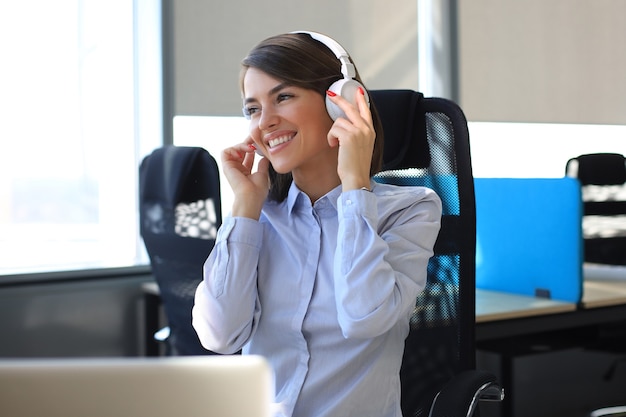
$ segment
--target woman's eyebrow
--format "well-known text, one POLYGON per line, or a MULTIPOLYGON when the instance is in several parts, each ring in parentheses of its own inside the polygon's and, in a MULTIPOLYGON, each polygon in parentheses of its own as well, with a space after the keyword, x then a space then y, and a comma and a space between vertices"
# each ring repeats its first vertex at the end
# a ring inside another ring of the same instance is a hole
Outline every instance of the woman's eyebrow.
MULTIPOLYGON (((268 93, 269 97, 274 95, 283 89, 291 85, 287 82, 283 82, 270 89, 268 93)), ((259 101, 253 97, 249 97, 244 99, 244 103, 257 102, 255 101, 259 101)))

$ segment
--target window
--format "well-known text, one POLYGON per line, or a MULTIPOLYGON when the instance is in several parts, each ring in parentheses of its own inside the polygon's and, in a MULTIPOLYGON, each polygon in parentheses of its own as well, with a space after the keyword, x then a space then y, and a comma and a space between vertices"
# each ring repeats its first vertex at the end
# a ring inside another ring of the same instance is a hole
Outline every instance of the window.
POLYGON ((148 263, 138 231, 137 192, 138 165, 143 156, 162 143, 160 40, 160 2, 145 0, 90 0, 38 1, 0 1, 0 48, 3 52, 3 64, 0 68, 0 102, 2 149, 0 153, 0 271, 1 275, 50 271, 134 266, 148 263))
POLYGON ((486 122, 469 122, 473 173, 474 177, 543 178, 556 178, 565 176, 565 167, 568 159, 587 153, 609 152, 626 154, 626 126, 618 125, 597 125, 542 123, 508 123, 486 122))
MULTIPOLYGON (((173 118, 174 145, 181 146, 196 146, 205 148, 215 159, 222 175, 222 170, 220 155, 221 151, 227 147, 242 141, 249 134, 249 121, 243 117, 213 116, 179 116, 173 118)), ((234 197, 228 181, 222 176, 220 180, 220 192, 221 208, 223 216, 230 213, 234 197)), ((255 162, 259 162, 258 156, 255 162)))

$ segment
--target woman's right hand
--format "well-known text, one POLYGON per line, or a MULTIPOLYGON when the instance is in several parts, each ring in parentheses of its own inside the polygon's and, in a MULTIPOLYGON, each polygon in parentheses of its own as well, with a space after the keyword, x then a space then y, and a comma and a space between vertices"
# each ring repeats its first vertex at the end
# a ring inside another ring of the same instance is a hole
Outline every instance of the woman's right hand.
POLYGON ((269 161, 264 157, 258 162, 256 171, 252 172, 254 166, 255 150, 249 138, 241 143, 223 150, 221 154, 222 167, 224 174, 234 193, 234 200, 231 215, 235 217, 246 217, 258 220, 260 216, 261 210, 268 193, 270 183, 269 176, 269 161))

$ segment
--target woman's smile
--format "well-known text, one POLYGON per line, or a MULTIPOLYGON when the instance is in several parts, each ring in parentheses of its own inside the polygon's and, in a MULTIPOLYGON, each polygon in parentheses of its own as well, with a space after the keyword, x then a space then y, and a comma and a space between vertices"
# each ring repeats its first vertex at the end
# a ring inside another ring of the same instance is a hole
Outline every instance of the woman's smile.
POLYGON ((287 133, 289 134, 284 134, 276 135, 272 134, 268 140, 266 137, 265 141, 267 145, 270 150, 282 144, 289 142, 295 137, 296 133, 287 133))
POLYGON ((320 171, 336 172, 337 152, 329 146, 327 135, 333 122, 326 110, 325 98, 317 91, 296 86, 277 79, 262 71, 255 68, 248 68, 243 80, 244 104, 247 112, 250 116, 250 136, 256 145, 270 161, 275 170, 280 173, 285 173, 303 170, 310 173, 312 178, 318 178, 320 171))

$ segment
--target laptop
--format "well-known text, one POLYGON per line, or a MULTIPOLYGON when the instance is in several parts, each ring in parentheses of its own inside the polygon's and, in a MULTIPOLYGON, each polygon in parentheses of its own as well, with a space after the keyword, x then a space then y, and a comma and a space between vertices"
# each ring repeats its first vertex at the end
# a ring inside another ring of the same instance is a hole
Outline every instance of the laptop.
POLYGON ((575 178, 475 178, 477 246, 476 251, 476 287, 482 289, 520 294, 576 303, 582 299, 583 275, 582 201, 580 184, 575 178))
POLYGON ((28 359, 0 360, 0 416, 23 417, 266 417, 271 416, 273 396, 273 376, 269 365, 262 357, 244 355, 216 356, 149 358, 53 359, 28 359))

